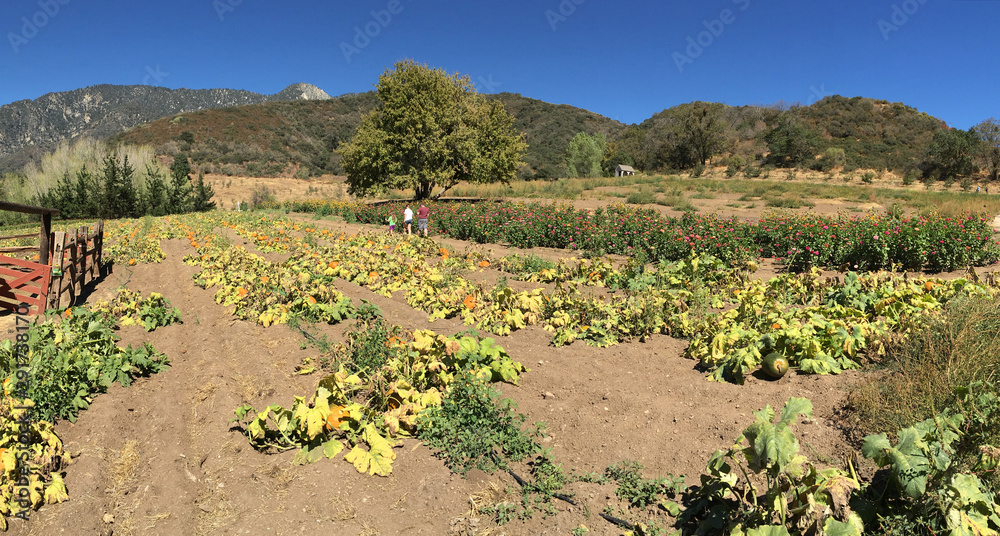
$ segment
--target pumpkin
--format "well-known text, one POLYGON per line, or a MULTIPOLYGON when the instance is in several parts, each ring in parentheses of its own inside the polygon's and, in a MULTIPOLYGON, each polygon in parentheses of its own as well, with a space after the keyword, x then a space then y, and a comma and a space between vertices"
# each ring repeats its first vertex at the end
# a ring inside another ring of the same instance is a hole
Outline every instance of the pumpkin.
POLYGON ((784 356, 777 352, 771 352, 764 357, 762 364, 762 368, 767 375, 773 378, 782 378, 789 368, 788 360, 784 356))
POLYGON ((325 427, 331 431, 339 429, 340 425, 346 417, 350 416, 349 412, 345 410, 343 406, 335 406, 331 407, 331 411, 326 420, 325 427))

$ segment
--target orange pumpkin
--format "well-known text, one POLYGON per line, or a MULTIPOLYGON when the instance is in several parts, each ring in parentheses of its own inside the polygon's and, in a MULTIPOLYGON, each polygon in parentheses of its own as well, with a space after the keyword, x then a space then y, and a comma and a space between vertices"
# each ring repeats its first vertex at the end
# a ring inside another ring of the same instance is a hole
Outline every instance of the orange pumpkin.
POLYGON ((463 304, 470 310, 475 308, 476 303, 475 298, 471 295, 467 295, 465 299, 463 300, 463 304))
POLYGON ((325 425, 328 430, 334 430, 339 429, 340 424, 342 423, 344 419, 350 416, 350 413, 342 406, 331 407, 331 412, 327 418, 325 425))

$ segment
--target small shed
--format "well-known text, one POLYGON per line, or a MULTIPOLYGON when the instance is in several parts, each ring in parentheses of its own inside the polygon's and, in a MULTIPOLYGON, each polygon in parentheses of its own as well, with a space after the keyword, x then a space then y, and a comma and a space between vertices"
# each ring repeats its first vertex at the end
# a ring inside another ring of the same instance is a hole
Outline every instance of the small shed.
POLYGON ((635 175, 635 170, 631 166, 619 164, 616 168, 615 172, 615 176, 619 177, 626 176, 630 176, 635 175))

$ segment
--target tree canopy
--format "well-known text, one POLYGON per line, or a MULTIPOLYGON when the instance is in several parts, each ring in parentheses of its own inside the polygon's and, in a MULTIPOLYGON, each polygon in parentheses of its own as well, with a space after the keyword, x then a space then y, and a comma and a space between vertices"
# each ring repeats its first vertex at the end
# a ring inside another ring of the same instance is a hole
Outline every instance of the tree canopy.
POLYGON ((997 180, 1000 175, 1000 123, 994 118, 990 118, 979 123, 973 129, 980 142, 979 150, 984 169, 986 170, 989 176, 990 180, 997 180))
POLYGON ((591 136, 584 132, 580 132, 569 143, 566 156, 568 172, 571 177, 600 177, 602 171, 601 164, 607 148, 606 138, 602 133, 591 136))
POLYGON ((527 147, 524 136, 513 127, 513 119, 500 101, 488 101, 476 92, 468 76, 449 75, 443 69, 433 69, 406 59, 382 74, 376 87, 379 103, 362 121, 354 138, 340 147, 341 165, 348 177, 349 193, 361 196, 375 195, 389 189, 413 189, 418 199, 429 198, 436 187, 438 196, 462 181, 474 183, 508 182, 515 177, 527 147))

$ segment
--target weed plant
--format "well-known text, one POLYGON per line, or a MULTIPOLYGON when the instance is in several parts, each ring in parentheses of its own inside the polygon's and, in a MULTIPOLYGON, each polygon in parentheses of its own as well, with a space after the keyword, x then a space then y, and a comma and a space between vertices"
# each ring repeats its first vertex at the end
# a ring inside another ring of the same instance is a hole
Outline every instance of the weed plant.
POLYGON ((474 468, 491 473, 499 469, 505 469, 509 461, 521 461, 539 452, 540 448, 536 440, 543 432, 543 426, 538 424, 526 430, 522 426, 526 419, 525 415, 516 413, 516 405, 510 399, 503 399, 498 391, 470 373, 462 373, 455 381, 441 405, 427 409, 419 417, 417 436, 433 449, 452 471, 463 474, 474 468))

